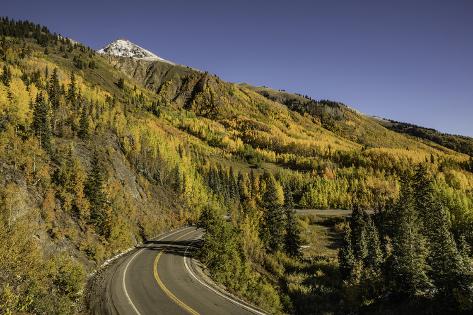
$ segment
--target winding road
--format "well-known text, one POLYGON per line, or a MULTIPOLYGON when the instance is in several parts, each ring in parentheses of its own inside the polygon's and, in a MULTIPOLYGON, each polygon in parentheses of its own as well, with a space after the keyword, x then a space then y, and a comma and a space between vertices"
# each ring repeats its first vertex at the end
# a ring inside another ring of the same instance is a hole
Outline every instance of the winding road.
POLYGON ((166 234, 155 240, 148 242, 141 247, 120 258, 114 265, 108 277, 105 277, 105 288, 102 293, 99 306, 91 311, 96 314, 124 314, 137 315, 160 314, 264 314, 264 313, 218 289, 202 279, 195 270, 191 256, 196 249, 196 245, 203 234, 203 231, 194 227, 186 227, 166 234))

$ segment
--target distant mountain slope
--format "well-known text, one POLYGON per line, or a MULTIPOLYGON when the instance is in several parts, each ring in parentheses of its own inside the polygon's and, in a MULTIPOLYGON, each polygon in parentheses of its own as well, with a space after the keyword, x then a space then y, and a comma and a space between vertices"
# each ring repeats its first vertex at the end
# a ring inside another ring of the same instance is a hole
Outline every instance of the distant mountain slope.
POLYGON ((414 124, 407 123, 386 119, 381 119, 375 118, 378 122, 387 128, 394 131, 434 142, 447 148, 473 156, 473 138, 460 135, 454 135, 440 132, 434 129, 418 126, 414 124))
POLYGON ((328 100, 315 100, 307 96, 274 90, 266 87, 254 87, 249 85, 243 84, 243 86, 247 87, 268 98, 285 105, 289 108, 303 115, 309 115, 317 119, 323 127, 343 137, 359 144, 368 149, 373 148, 412 149, 433 152, 433 149, 447 152, 450 150, 414 140, 390 129, 369 117, 349 107, 342 103, 328 100))

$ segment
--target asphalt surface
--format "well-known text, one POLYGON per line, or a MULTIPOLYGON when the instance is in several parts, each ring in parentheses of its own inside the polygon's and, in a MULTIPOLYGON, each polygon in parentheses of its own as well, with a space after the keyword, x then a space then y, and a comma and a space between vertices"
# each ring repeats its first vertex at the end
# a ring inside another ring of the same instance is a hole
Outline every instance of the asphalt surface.
POLYGON ((216 290, 207 284, 189 267, 191 263, 190 259, 203 232, 192 226, 169 233, 154 241, 149 241, 140 248, 122 258, 108 281, 106 293, 107 297, 104 301, 112 306, 101 306, 102 311, 108 309, 107 313, 136 315, 165 314, 263 314, 216 290))
MULTIPOLYGON (((327 216, 327 217, 334 216, 351 216, 352 212, 352 210, 337 209, 295 209, 297 214, 302 215, 308 215, 327 216)), ((373 214, 375 212, 372 210, 365 210, 365 212, 369 214, 373 214)))

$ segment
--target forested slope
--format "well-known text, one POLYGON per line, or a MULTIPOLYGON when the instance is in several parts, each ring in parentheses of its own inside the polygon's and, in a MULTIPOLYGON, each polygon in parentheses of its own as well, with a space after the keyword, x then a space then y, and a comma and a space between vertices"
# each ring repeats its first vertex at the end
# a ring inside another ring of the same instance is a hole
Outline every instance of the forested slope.
POLYGON ((456 151, 461 152, 473 157, 473 138, 465 136, 442 133, 436 130, 431 128, 427 128, 419 126, 412 124, 383 119, 379 119, 375 118, 377 122, 390 129, 397 132, 410 135, 417 138, 424 139, 434 142, 438 144, 456 151))
MULTIPOLYGON (((292 211, 294 207, 312 208, 371 209, 385 214, 409 194, 401 190, 401 179, 421 162, 427 171, 433 194, 442 204, 442 218, 449 244, 473 244, 472 174, 473 164, 466 155, 436 144, 428 143, 391 131, 342 104, 313 100, 293 94, 225 82, 216 76, 180 65, 99 55, 89 48, 52 33, 39 25, 2 19, 0 23, 0 307, 0 313, 68 314, 80 311, 85 275, 96 268, 107 258, 164 230, 197 221, 208 230, 200 257, 218 281, 234 292, 273 313, 292 312, 357 311, 368 305, 376 305, 390 292, 397 292, 396 286, 385 286, 374 292, 365 292, 359 277, 349 278, 365 259, 362 253, 340 273, 337 259, 300 251, 301 235, 305 235, 304 224, 292 211), (229 214, 229 222, 222 221, 223 214, 229 214), (344 302, 338 309, 333 301, 344 302)), ((388 242, 383 242, 383 258, 375 266, 387 269, 392 258, 388 242)), ((381 239, 397 237, 397 231, 370 226, 381 239)), ((372 277, 362 283, 367 285, 385 278, 372 277)), ((465 296, 462 290, 453 304, 465 296)), ((342 222, 338 227, 339 233, 346 224, 342 222)), ((469 253, 461 256, 466 262, 469 253)))

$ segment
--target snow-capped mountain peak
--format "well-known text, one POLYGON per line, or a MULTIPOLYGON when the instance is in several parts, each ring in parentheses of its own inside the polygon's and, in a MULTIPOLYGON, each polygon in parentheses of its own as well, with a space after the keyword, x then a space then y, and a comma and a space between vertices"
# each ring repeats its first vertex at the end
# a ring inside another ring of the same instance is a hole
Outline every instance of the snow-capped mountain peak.
POLYGON ((125 57, 129 57, 137 59, 147 60, 152 61, 160 61, 169 63, 174 64, 173 62, 166 60, 147 50, 125 39, 118 39, 99 50, 97 52, 101 54, 106 54, 116 56, 125 57))

